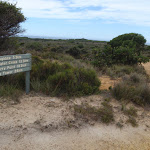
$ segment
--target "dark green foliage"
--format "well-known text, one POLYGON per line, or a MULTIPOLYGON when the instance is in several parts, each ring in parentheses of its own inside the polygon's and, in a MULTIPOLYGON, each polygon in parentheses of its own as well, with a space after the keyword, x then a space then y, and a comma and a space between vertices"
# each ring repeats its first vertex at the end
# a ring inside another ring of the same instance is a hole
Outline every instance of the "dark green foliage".
POLYGON ((113 54, 112 50, 113 51, 111 47, 109 45, 104 48, 106 49, 101 49, 97 48, 93 49, 92 54, 93 52, 94 57, 92 61, 92 64, 95 66, 100 68, 112 65, 112 52, 113 54))
POLYGON ((78 47, 79 48, 81 49, 85 47, 84 46, 83 44, 79 44, 78 47))
POLYGON ((141 34, 133 33, 127 33, 129 34, 124 34, 120 35, 117 37, 111 40, 109 43, 113 49, 114 48, 120 47, 120 46, 133 48, 134 46, 139 49, 140 48, 144 47, 145 42, 146 44, 146 40, 141 34))
MULTIPOLYGON (((21 28, 20 27, 20 23, 25 21, 25 17, 24 16, 21 12, 21 9, 16 7, 16 4, 12 4, 8 2, 2 1, 0 1, 0 45, 4 44, 8 38, 13 36, 17 34, 18 33, 22 32, 21 28)), ((2 47, 1 46, 1 50, 5 50, 7 49, 2 49, 4 47, 2 47)))
MULTIPOLYGON (((6 39, 1 43, 0 47, 0 51, 2 55, 13 54, 14 52, 14 51, 18 50, 19 46, 18 42, 16 37, 11 37, 6 39)), ((1 38, 0 40, 1 42, 1 38)))
POLYGON ((67 53, 76 58, 80 58, 81 51, 79 51, 81 50, 76 47, 73 47, 69 49, 66 53, 67 53))
POLYGON ((112 59, 113 59, 113 63, 118 64, 132 65, 134 64, 141 63, 139 64, 144 63, 145 63, 149 61, 149 58, 145 57, 142 55, 136 52, 138 50, 134 48, 120 46, 120 47, 114 49, 114 53, 112 59))
POLYGON ((31 42, 33 43, 29 43, 26 47, 27 49, 32 50, 30 49, 37 51, 42 51, 43 49, 43 45, 41 43, 37 42, 31 42))
POLYGON ((95 51, 94 49, 94 57, 93 64, 98 67, 110 66, 110 65, 114 64, 118 64, 131 65, 139 63, 145 63, 149 61, 149 58, 146 57, 142 55, 142 51, 144 50, 144 45, 146 41, 143 36, 138 34, 130 33, 131 34, 127 34, 121 35, 113 39, 108 43, 110 44, 106 46, 105 49, 98 49, 95 51))

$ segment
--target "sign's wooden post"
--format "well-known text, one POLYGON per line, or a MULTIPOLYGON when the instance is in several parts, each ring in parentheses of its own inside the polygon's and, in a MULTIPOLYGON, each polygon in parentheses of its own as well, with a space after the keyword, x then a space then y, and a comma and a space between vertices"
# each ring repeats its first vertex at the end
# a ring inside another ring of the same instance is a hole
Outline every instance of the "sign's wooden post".
POLYGON ((30 90, 30 71, 27 71, 26 74, 26 94, 29 94, 30 90))
POLYGON ((31 54, 21 54, 19 55, 10 55, 0 56, 0 76, 3 76, 17 73, 22 72, 26 72, 26 80, 25 78, 26 84, 26 94, 28 94, 30 90, 30 78, 31 62, 31 54))

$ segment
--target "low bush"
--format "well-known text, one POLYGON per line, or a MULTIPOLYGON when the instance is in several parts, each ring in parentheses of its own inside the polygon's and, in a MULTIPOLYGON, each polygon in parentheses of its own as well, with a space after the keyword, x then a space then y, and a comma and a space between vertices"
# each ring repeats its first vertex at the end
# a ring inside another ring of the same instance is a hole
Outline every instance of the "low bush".
POLYGON ((125 76, 123 79, 123 81, 115 85, 113 89, 112 88, 112 93, 116 99, 117 98, 119 100, 126 100, 131 101, 137 104, 142 105, 150 104, 150 88, 148 84, 147 85, 147 81, 146 78, 141 75, 137 74, 133 73, 135 74, 133 74, 129 76, 125 76))
MULTIPOLYGON (((74 67, 67 63, 63 63, 63 64, 56 62, 52 62, 48 60, 43 60, 35 55, 32 60, 33 66, 32 64, 31 77, 31 89, 37 92, 42 92, 48 95, 57 96, 64 96, 62 95, 69 96, 77 96, 88 95, 93 94, 99 91, 100 82, 94 70, 74 67)), ((9 85, 16 88, 17 89, 25 90, 25 73, 19 73, 14 75, 6 76, 0 78, 0 83, 3 84, 9 85)), ((4 95, 9 95, 9 92, 4 95)))
POLYGON ((144 82, 145 82, 146 78, 144 75, 135 73, 132 73, 130 76, 129 80, 133 83, 136 83, 134 84, 139 83, 141 82, 141 83, 144 82))
POLYGON ((17 88, 13 85, 5 84, 1 84, 0 89, 0 97, 6 98, 10 98, 15 102, 19 102, 19 97, 21 96, 22 92, 22 91, 17 88))
POLYGON ((125 75, 129 75, 133 73, 141 74, 146 76, 146 72, 143 66, 139 65, 132 65, 134 66, 130 65, 132 66, 126 65, 115 65, 106 69, 106 74, 113 78, 123 77, 125 75))
POLYGON ((46 62, 40 61, 32 66, 31 77, 31 83, 33 90, 37 91, 41 91, 45 93, 46 94, 56 96, 66 95, 71 96, 76 96, 89 95, 97 92, 98 91, 99 91, 100 82, 96 75, 96 74, 93 70, 81 68, 76 68, 66 63, 62 64, 55 62, 51 63, 50 61, 44 61, 46 62))

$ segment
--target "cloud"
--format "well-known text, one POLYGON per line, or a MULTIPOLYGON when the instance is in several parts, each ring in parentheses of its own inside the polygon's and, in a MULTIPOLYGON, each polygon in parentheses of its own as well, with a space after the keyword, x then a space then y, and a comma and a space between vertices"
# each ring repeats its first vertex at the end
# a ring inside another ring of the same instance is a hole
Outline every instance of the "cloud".
POLYGON ((71 20, 78 19, 76 20, 89 19, 101 19, 105 22, 109 22, 129 24, 139 25, 150 26, 150 11, 149 7, 150 5, 150 1, 146 0, 93 0, 8 0, 11 2, 17 2, 17 6, 21 8, 23 12, 26 17, 46 18, 57 19, 67 19, 71 20))

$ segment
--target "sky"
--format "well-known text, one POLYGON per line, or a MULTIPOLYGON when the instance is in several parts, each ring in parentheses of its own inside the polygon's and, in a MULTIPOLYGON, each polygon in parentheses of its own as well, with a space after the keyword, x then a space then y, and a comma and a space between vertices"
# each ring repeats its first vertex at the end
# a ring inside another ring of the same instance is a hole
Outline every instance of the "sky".
POLYGON ((74 38, 72 39, 81 38, 97 40, 104 40, 108 41, 119 35, 127 33, 138 33, 143 35, 146 39, 148 44, 150 41, 150 0, 6 0, 12 3, 17 3, 17 7, 21 8, 24 15, 27 19, 21 26, 26 30, 22 36, 40 36, 44 37, 67 38, 74 38))

